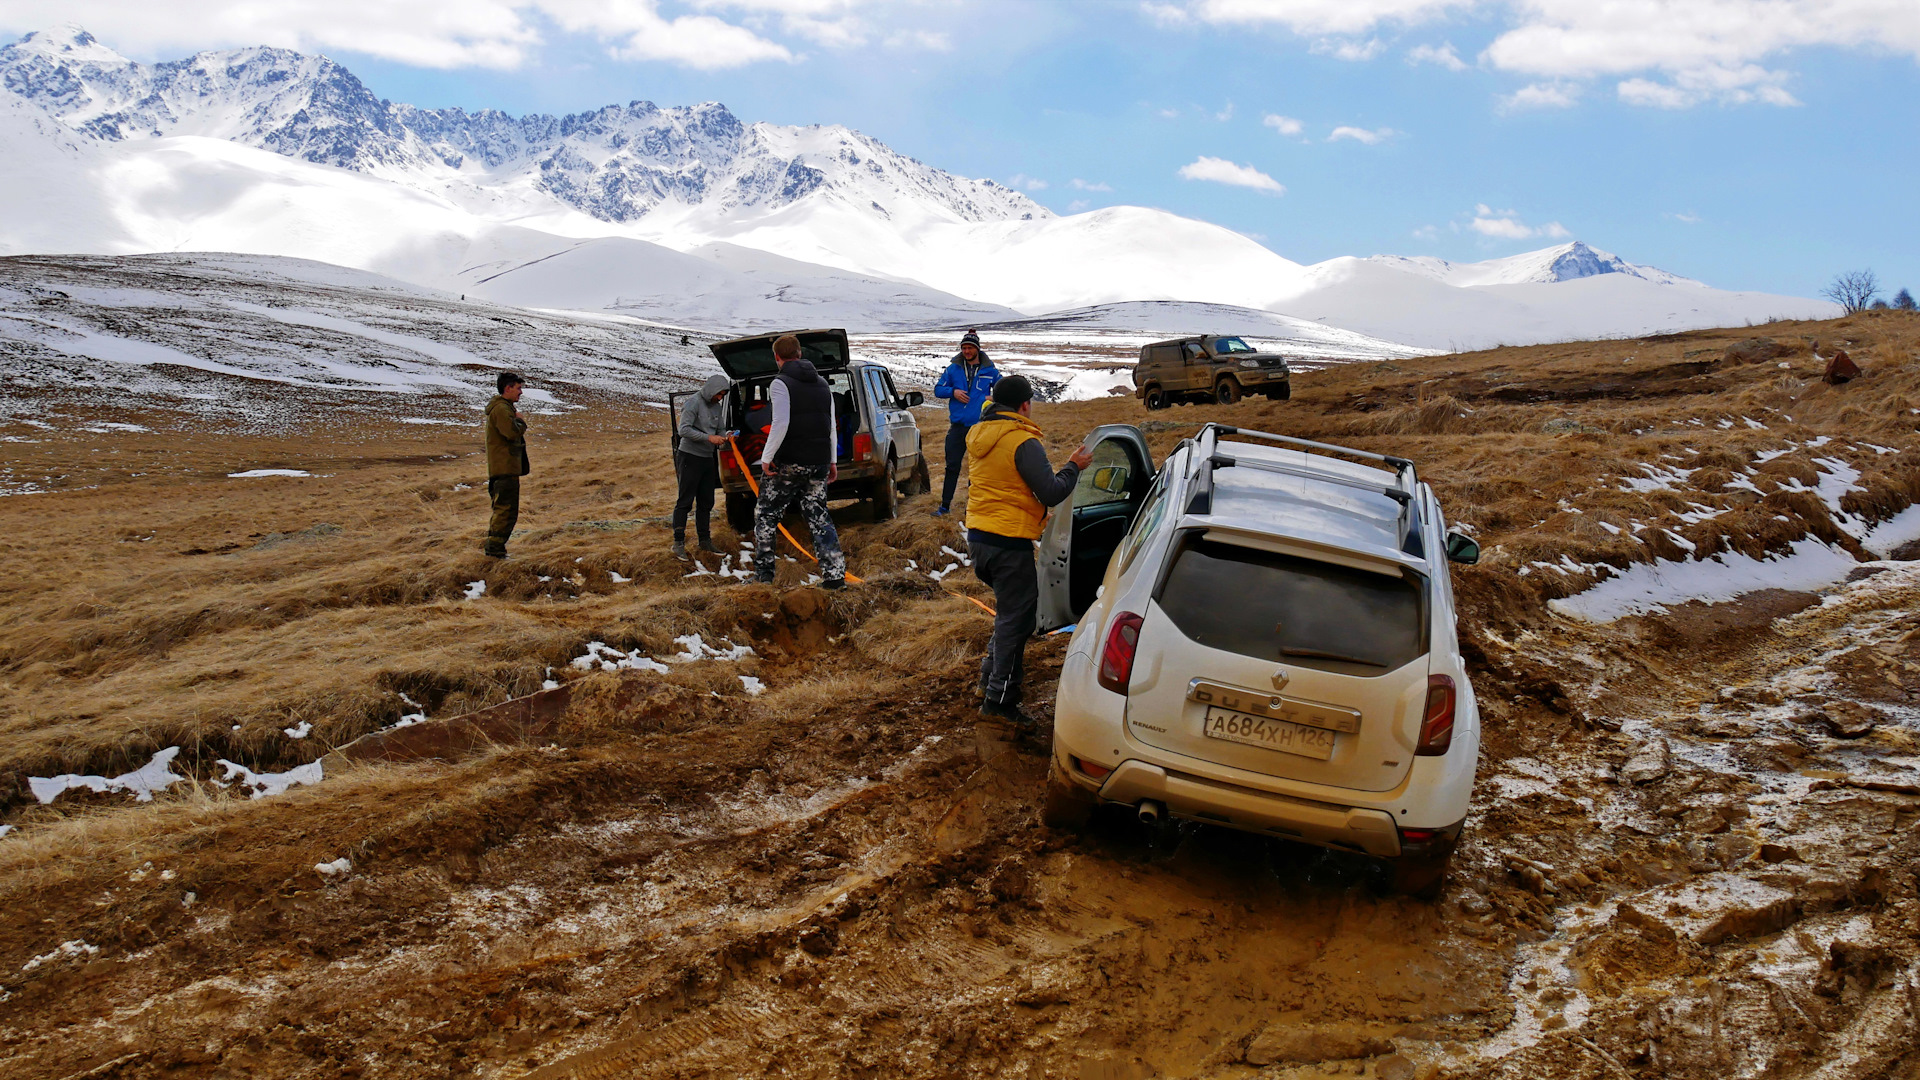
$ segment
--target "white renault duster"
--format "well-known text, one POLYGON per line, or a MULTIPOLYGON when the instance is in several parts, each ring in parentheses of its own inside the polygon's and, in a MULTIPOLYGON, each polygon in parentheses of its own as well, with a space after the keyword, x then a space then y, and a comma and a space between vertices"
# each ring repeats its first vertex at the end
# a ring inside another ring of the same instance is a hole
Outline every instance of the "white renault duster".
POLYGON ((1467 811, 1480 740, 1477 708, 1458 647, 1448 561, 1474 562, 1479 548, 1468 536, 1448 532, 1438 502, 1407 460, 1210 423, 1171 453, 1156 477, 1140 430, 1124 424, 1101 427, 1089 439, 1094 455, 1067 512, 1055 514, 1041 543, 1041 630, 1077 623, 1059 684, 1044 822, 1056 828, 1079 827, 1099 804, 1125 804, 1146 820, 1189 819, 1391 859, 1397 890, 1435 895, 1467 811))

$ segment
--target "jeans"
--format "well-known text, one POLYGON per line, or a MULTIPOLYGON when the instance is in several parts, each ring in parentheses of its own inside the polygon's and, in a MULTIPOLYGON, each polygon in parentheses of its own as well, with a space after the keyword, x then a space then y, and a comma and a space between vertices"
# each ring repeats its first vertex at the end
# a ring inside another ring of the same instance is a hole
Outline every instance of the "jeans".
POLYGON ((672 514, 673 540, 684 543, 689 510, 693 510, 696 533, 702 543, 711 543, 711 514, 715 498, 714 491, 718 484, 717 457, 703 456, 676 450, 675 457, 678 491, 672 514))
POLYGON ((771 583, 775 575, 775 539, 779 525, 797 499, 808 528, 821 576, 829 581, 845 581, 845 560, 827 506, 829 466, 771 465, 762 480, 761 492, 756 507, 754 528, 756 581, 771 583))
POLYGON ((1038 587, 1037 566, 1032 547, 1016 548, 979 543, 970 545, 975 575, 994 591, 996 614, 988 650, 982 664, 982 690, 986 702, 1006 706, 1019 705, 1024 674, 1024 650, 1037 624, 1038 587))
POLYGON ((966 438, 971 426, 955 422, 950 424, 944 443, 945 469, 940 507, 951 507, 960 475, 966 464, 966 438))

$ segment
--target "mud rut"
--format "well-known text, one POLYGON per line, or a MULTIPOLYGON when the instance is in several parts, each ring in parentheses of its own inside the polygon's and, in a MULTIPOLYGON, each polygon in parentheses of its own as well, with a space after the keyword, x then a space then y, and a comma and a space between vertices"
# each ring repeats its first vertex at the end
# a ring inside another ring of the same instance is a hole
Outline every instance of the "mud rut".
MULTIPOLYGON (((1205 828, 1159 844, 1117 815, 1074 838, 1033 823, 1045 745, 976 722, 965 668, 901 679, 878 701, 839 703, 806 722, 773 724, 685 690, 620 697, 600 728, 417 773, 414 786, 342 790, 338 811, 282 814, 279 838, 234 835, 111 883, 81 881, 48 898, 36 942, 85 939, 101 951, 8 977, 0 1009, 0 1073, 10 1076, 1061 1076, 1121 1080, 1161 1076, 1904 1077, 1920 1075, 1916 736, 1920 734, 1920 563, 1868 576, 1828 596, 1761 594, 1742 603, 1587 629, 1508 605, 1492 578, 1461 581, 1468 637, 1488 729, 1474 816, 1443 900, 1433 905, 1377 894, 1362 860, 1205 828), (299 837, 388 815, 408 826, 356 834, 353 873, 332 881, 294 863, 299 837)), ((829 649, 772 674, 775 683, 860 660, 829 649)), ((1057 637, 1032 647, 1034 680, 1049 689, 1064 645, 1057 637)))

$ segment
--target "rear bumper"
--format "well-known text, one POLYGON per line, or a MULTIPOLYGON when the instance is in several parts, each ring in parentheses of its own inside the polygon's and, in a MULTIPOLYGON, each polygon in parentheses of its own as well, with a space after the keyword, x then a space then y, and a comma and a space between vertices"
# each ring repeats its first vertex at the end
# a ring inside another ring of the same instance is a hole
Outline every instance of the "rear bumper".
POLYGON ((1391 858, 1403 853, 1394 819, 1384 810, 1343 806, 1276 795, 1162 767, 1135 759, 1122 762, 1098 789, 1101 800, 1136 805, 1146 799, 1162 804, 1172 816, 1391 858))

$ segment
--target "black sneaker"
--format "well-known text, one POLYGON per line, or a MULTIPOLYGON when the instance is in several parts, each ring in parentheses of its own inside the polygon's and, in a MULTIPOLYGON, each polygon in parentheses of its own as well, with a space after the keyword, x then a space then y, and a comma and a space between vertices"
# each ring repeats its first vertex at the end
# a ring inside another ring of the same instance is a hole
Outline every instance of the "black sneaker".
POLYGON ((1036 729, 1039 723, 1017 704, 1006 704, 983 701, 979 711, 981 715, 1008 721, 1028 731, 1036 729))
POLYGON ((684 541, 677 540, 672 543, 671 553, 674 558, 681 561, 690 561, 690 557, 684 541))
POLYGON ((840 590, 845 588, 846 583, 844 579, 840 578, 823 579, 820 583, 820 588, 827 590, 840 590))

